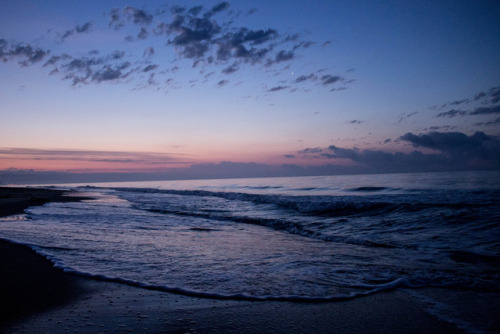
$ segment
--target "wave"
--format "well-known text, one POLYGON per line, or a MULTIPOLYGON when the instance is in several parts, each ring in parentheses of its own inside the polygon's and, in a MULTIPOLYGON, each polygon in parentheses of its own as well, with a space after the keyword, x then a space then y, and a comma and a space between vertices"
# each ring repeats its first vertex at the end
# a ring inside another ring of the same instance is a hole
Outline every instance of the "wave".
POLYGON ((348 191, 357 192, 373 192, 387 190, 398 190, 394 188, 383 187, 369 186, 363 186, 365 187, 360 187, 349 189, 348 190, 348 191))
MULTIPOLYGON (((342 236, 323 234, 319 232, 309 230, 300 223, 296 222, 288 221, 281 219, 276 219, 256 218, 240 216, 218 215, 203 213, 197 213, 182 211, 150 208, 145 211, 162 214, 171 214, 179 216, 187 216, 200 218, 234 222, 268 227, 276 230, 285 231, 289 233, 320 240, 331 242, 350 244, 370 247, 387 248, 398 248, 398 246, 390 243, 378 242, 369 240, 359 239, 342 236)), ((207 229, 199 228, 191 228, 193 230, 200 231, 204 231, 207 229)), ((137 208, 141 210, 143 208, 137 208)))
POLYGON ((309 302, 311 303, 341 301, 348 300, 381 292, 393 290, 402 287, 414 287, 405 278, 400 278, 380 284, 358 284, 344 287, 357 290, 347 294, 343 294, 324 296, 290 295, 253 295, 245 292, 237 293, 222 293, 196 290, 187 288, 148 283, 121 277, 116 277, 97 274, 76 270, 67 266, 56 257, 49 254, 43 251, 46 247, 30 244, 25 244, 11 240, 6 240, 16 244, 28 246, 38 254, 43 256, 53 263, 54 267, 68 273, 87 278, 103 281, 119 283, 144 289, 160 291, 199 298, 226 300, 265 301, 309 302))
POLYGON ((370 216, 370 217, 392 213, 418 212, 423 210, 440 208, 453 210, 474 208, 498 205, 497 201, 480 201, 474 200, 458 202, 450 202, 445 199, 441 202, 430 199, 423 201, 424 198, 419 201, 414 198, 393 195, 369 197, 345 196, 294 196, 286 195, 254 194, 234 192, 217 192, 201 190, 171 190, 144 188, 108 188, 116 191, 149 194, 166 194, 182 196, 207 197, 212 197, 221 198, 232 201, 244 201, 256 204, 266 204, 273 205, 279 208, 293 211, 300 214, 329 217, 354 216, 358 217, 363 216, 370 216))

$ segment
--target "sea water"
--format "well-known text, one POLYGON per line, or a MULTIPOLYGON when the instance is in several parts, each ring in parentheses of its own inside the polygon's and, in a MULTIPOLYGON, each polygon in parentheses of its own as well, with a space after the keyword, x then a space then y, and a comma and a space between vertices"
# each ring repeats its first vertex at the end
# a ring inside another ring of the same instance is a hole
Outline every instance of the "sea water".
POLYGON ((202 297, 259 300, 281 300, 326 301, 352 298, 390 289, 405 288, 438 287, 485 292, 500 292, 500 172, 455 172, 450 173, 400 174, 180 181, 171 181, 57 185, 58 189, 70 190, 95 199, 80 202, 52 203, 28 209, 24 215, 0 219, 0 237, 29 245, 49 258, 64 270, 98 278, 114 280, 136 285, 202 297))

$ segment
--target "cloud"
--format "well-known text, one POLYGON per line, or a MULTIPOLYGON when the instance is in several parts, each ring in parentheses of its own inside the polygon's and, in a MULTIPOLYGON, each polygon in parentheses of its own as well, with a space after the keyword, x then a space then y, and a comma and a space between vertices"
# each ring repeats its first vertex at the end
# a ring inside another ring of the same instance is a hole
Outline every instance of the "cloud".
POLYGON ((481 92, 475 95, 474 98, 475 101, 482 101, 486 103, 488 103, 495 104, 500 102, 500 86, 495 86, 486 91, 481 92))
MULTIPOLYGON (((249 27, 236 24, 241 12, 229 10, 230 6, 228 2, 221 2, 209 8, 199 5, 186 7, 180 6, 170 7, 170 13, 163 9, 152 12, 130 6, 112 9, 105 14, 109 20, 108 28, 115 30, 113 34, 120 34, 121 29, 125 32, 119 39, 138 44, 148 39, 167 49, 174 48, 178 56, 172 62, 191 61, 193 67, 203 67, 203 71, 230 74, 246 67, 254 67, 264 71, 279 74, 284 70, 277 66, 283 62, 293 62, 302 57, 300 51, 315 45, 315 41, 305 40, 301 34, 295 33, 281 32, 272 27, 249 27)), ((151 47, 144 49, 143 44, 139 47, 142 52, 138 53, 128 45, 127 62, 119 59, 104 59, 104 56, 78 51, 74 48, 60 51, 65 46, 59 46, 56 53, 50 50, 52 44, 45 38, 38 41, 50 47, 45 48, 23 43, 8 43, 5 39, 0 39, 0 59, 5 62, 17 60, 19 65, 27 67, 49 58, 44 64, 49 74, 71 82, 73 86, 112 81, 116 83, 127 77, 127 82, 139 80, 146 84, 152 81, 140 75, 142 69, 148 68, 148 73, 155 76, 159 82, 165 83, 165 77, 169 71, 160 61, 155 61, 157 68, 147 67, 149 62, 162 53, 158 46, 156 50, 151 47)), ((330 89, 334 84, 347 82, 342 76, 324 73, 320 78, 315 74, 303 75, 293 80, 276 82, 270 92, 290 87, 294 91, 298 91, 293 85, 306 81, 314 81, 319 80, 319 84, 330 89)), ((94 33, 95 24, 91 20, 83 25, 79 25, 60 34, 63 40, 75 35, 85 33, 94 33)))
POLYGON ((0 158, 7 160, 17 161, 21 160, 28 161, 36 161, 38 166, 43 166, 43 162, 59 161, 70 167, 67 168, 68 171, 76 171, 86 166, 91 169, 102 168, 103 165, 107 169, 142 170, 162 168, 181 164, 185 165, 191 163, 187 155, 168 153, 144 152, 139 152, 80 150, 49 150, 25 148, 0 148, 0 158))
POLYGON ((18 64, 23 67, 27 67, 35 64, 43 60, 45 57, 49 55, 50 51, 31 46, 30 44, 19 43, 9 47, 8 43, 2 39, 0 42, 0 57, 4 62, 15 59, 18 60, 18 64))
POLYGON ((145 49, 143 53, 143 57, 148 58, 154 55, 155 53, 155 49, 153 47, 149 47, 145 49))
POLYGON ((151 64, 147 66, 141 71, 145 72, 149 72, 154 70, 159 67, 158 66, 157 64, 151 64))
POLYGON ((408 113, 403 113, 399 115, 399 118, 397 122, 395 123, 398 124, 402 122, 402 121, 411 117, 417 114, 419 112, 412 112, 408 113))
POLYGON ((124 52, 116 51, 106 56, 100 57, 84 57, 68 60, 60 65, 60 67, 64 72, 63 80, 71 80, 74 86, 81 84, 89 84, 90 82, 99 83, 105 81, 114 81, 126 78, 135 71, 133 70, 127 70, 131 67, 131 63, 126 61, 120 61, 124 56, 124 52))
POLYGON ((468 159, 473 158, 493 159, 500 160, 500 141, 495 137, 487 135, 485 133, 477 131, 473 135, 469 136, 463 133, 457 132, 449 132, 445 133, 435 132, 417 135, 408 133, 400 137, 400 139, 409 142, 415 147, 423 147, 438 150, 452 157, 468 159))
POLYGON ((468 103, 471 101, 468 99, 464 99, 455 101, 449 103, 449 105, 454 105, 452 106, 459 105, 460 105, 464 103, 468 103))
POLYGON ((205 19, 206 18, 209 18, 214 15, 229 8, 230 7, 229 3, 225 2, 222 2, 214 6, 208 11, 204 14, 205 19))
POLYGON ((235 72, 238 71, 239 68, 238 67, 234 65, 231 65, 227 67, 222 70, 222 73, 226 74, 230 74, 235 72))
MULTIPOLYGON (((471 104, 471 102, 475 102, 475 104, 479 104, 479 106, 470 106, 468 110, 460 110, 452 109, 448 111, 438 113, 435 117, 443 117, 452 118, 460 116, 470 116, 479 115, 500 114, 500 105, 498 104, 500 101, 500 86, 496 86, 485 91, 475 94, 473 98, 467 98, 443 104, 440 108, 441 109, 445 108, 449 106, 455 106, 465 104, 471 104)), ((433 107, 430 109, 437 109, 437 107, 433 107)))
POLYGON ((296 153, 302 154, 319 153, 323 152, 323 149, 318 147, 314 147, 316 148, 307 148, 299 151, 296 153))
POLYGON ((227 80, 220 80, 217 84, 218 87, 222 87, 228 84, 230 82, 227 80))
POLYGON ((318 77, 314 74, 310 74, 308 75, 302 75, 298 77, 295 79, 295 83, 300 83, 306 81, 315 81, 317 78, 318 77))
POLYGON ((292 154, 286 154, 282 156, 286 157, 284 158, 291 159, 296 157, 296 156, 292 154))
POLYGON ((200 6, 195 6, 191 8, 188 10, 188 14, 190 14, 196 16, 200 13, 203 8, 203 6, 199 5, 200 6))
POLYGON ((286 51, 282 50, 276 55, 275 60, 276 63, 290 60, 294 58, 295 54, 291 51, 286 51))
POLYGON ((481 107, 477 108, 473 111, 469 112, 469 115, 480 115, 495 114, 499 114, 500 112, 500 105, 495 105, 497 106, 481 107))
POLYGON ((442 112, 436 115, 436 117, 446 117, 451 118, 459 116, 462 116, 466 114, 466 113, 467 112, 463 111, 453 109, 446 112, 442 112))
POLYGON ((69 37, 75 34, 86 33, 88 33, 92 27, 93 25, 93 23, 92 22, 88 22, 81 26, 79 26, 77 25, 76 27, 70 30, 67 30, 61 37, 62 40, 64 40, 69 37))
MULTIPOLYGON (((407 142, 418 148, 433 149, 437 153, 426 153, 416 150, 408 153, 398 152, 391 152, 375 149, 343 148, 332 145, 326 148, 307 148, 298 152, 312 159, 322 158, 329 159, 338 159, 350 161, 357 166, 362 167, 365 172, 395 172, 442 171, 480 169, 500 169, 500 140, 496 137, 488 135, 482 132, 477 132, 470 136, 459 132, 431 132, 429 133, 416 135, 412 133, 408 133, 398 138, 398 140, 407 142)), ((389 143, 391 139, 386 139, 383 143, 389 143)))
POLYGON ((275 92, 283 90, 289 88, 289 86, 277 86, 273 87, 267 90, 267 92, 275 92))
POLYGON ((436 115, 436 117, 444 117, 453 118, 458 116, 473 115, 482 115, 499 114, 500 112, 500 105, 494 105, 492 106, 482 107, 478 107, 471 111, 467 112, 466 111, 453 109, 446 112, 442 112, 436 115))
POLYGON ((140 10, 129 6, 124 8, 123 12, 126 17, 130 20, 132 20, 135 24, 144 25, 149 25, 153 20, 153 16, 145 11, 144 10, 140 10))
POLYGON ((137 36, 137 39, 143 40, 147 39, 147 38, 149 34, 147 30, 145 28, 141 27, 140 31, 137 36))
POLYGON ((349 120, 351 121, 347 121, 347 123, 352 124, 361 124, 366 122, 359 120, 349 120))
POLYGON ((321 77, 322 83, 325 86, 336 83, 343 80, 343 78, 339 76, 328 75, 324 75, 321 77))
POLYGON ((486 126, 499 125, 500 123, 500 117, 499 117, 494 120, 486 122, 480 122, 474 123, 474 125, 479 126, 486 126))

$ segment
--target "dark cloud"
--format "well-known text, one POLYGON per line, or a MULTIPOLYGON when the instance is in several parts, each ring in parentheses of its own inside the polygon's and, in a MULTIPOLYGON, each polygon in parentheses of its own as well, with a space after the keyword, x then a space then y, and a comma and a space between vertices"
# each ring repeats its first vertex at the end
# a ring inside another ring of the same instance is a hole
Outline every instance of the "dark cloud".
POLYGON ((318 147, 314 147, 316 148, 307 148, 299 151, 296 153, 302 154, 319 153, 323 152, 323 149, 318 147))
POLYGON ((486 122, 479 122, 473 124, 476 126, 486 126, 499 125, 500 123, 500 117, 499 117, 494 120, 486 122))
POLYGON ((128 19, 133 21, 136 24, 145 25, 149 25, 153 20, 153 16, 145 11, 144 10, 140 10, 133 7, 127 6, 123 11, 123 12, 128 19))
POLYGON ((292 51, 287 51, 281 50, 276 56, 275 58, 275 62, 279 62, 286 61, 293 59, 295 55, 292 51))
POLYGON ((93 25, 93 23, 92 22, 88 22, 81 26, 79 26, 77 25, 74 29, 68 30, 62 35, 61 39, 64 40, 69 37, 75 34, 85 33, 89 32, 93 25))
POLYGON ((226 74, 230 74, 235 72, 238 71, 238 67, 237 67, 233 65, 232 65, 230 66, 229 66, 222 70, 222 73, 226 74))
POLYGON ((454 130, 458 127, 450 125, 449 125, 446 125, 442 126, 432 126, 428 128, 422 129, 425 131, 435 131, 439 130, 448 131, 454 130))
POLYGON ((436 115, 436 117, 446 117, 451 118, 459 116, 462 116, 466 114, 466 113, 467 112, 463 111, 453 109, 446 112, 442 112, 436 115))
POLYGON ((463 100, 459 100, 451 102, 448 104, 454 106, 463 104, 464 103, 468 103, 470 102, 469 99, 461 99, 463 100))
POLYGON ((347 123, 352 124, 361 124, 366 122, 359 120, 349 120, 351 121, 347 121, 347 123))
POLYGON ((189 16, 184 17, 177 15, 168 28, 167 33, 175 36, 173 40, 169 40, 169 44, 174 45, 180 52, 180 54, 187 58, 199 58, 204 56, 205 54, 213 44, 213 40, 217 34, 221 31, 221 29, 216 22, 205 18, 200 18, 189 16))
POLYGON ((245 43, 250 43, 250 45, 259 45, 267 42, 276 38, 278 35, 277 31, 273 29, 262 30, 251 30, 247 28, 242 28, 236 33, 231 35, 231 39, 234 45, 241 45, 245 43))
POLYGON ((186 8, 178 6, 172 6, 171 9, 171 13, 174 14, 181 14, 185 12, 186 10, 186 8))
POLYGON ((317 79, 317 76, 315 74, 311 74, 309 75, 302 75, 298 77, 295 79, 295 83, 298 83, 306 81, 313 81, 317 79))
POLYGON ((140 31, 137 36, 137 38, 141 40, 145 40, 148 36, 149 34, 147 30, 145 28, 141 27, 140 31))
POLYGON ((222 2, 214 6, 208 11, 204 14, 205 19, 206 18, 209 18, 214 15, 229 8, 230 7, 229 3, 225 2, 222 2))
POLYGON ((158 66, 157 64, 151 64, 147 66, 141 71, 145 72, 149 72, 154 70, 159 67, 158 66))
POLYGON ((49 55, 50 51, 34 47, 29 44, 24 44, 20 43, 13 46, 9 47, 8 43, 4 40, 0 40, 0 58, 5 62, 9 60, 18 60, 18 64, 23 67, 30 66, 39 62, 49 55))
MULTIPOLYGON (((426 153, 416 150, 408 153, 396 152, 390 152, 374 149, 343 148, 332 145, 326 148, 307 148, 298 152, 311 159, 322 158, 348 160, 366 172, 403 172, 461 170, 478 169, 500 169, 500 141, 497 137, 489 136, 482 132, 477 132, 471 136, 458 132, 441 133, 436 131, 418 135, 408 133, 402 136, 397 140, 409 142, 416 148, 434 149, 437 153, 426 153)), ((387 144, 393 140, 387 139, 382 143, 387 144)))
POLYGON ((143 57, 147 57, 146 58, 153 56, 155 53, 155 49, 153 47, 149 47, 145 49, 143 53, 143 57))
POLYGON ((227 80, 220 80, 217 84, 218 87, 222 87, 229 83, 229 81, 227 80))
POLYGON ((190 14, 194 16, 196 16, 202 11, 203 7, 203 6, 199 5, 201 6, 195 6, 191 8, 188 10, 188 14, 190 14))
POLYGON ((228 32, 213 42, 217 46, 216 57, 218 61, 227 61, 233 58, 243 62, 253 64, 261 62, 272 49, 272 46, 261 46, 276 39, 278 35, 276 30, 272 29, 262 30, 251 30, 247 28, 241 28, 235 32, 228 32))
POLYGON ((499 102, 500 102, 500 86, 490 88, 488 91, 484 91, 479 93, 474 96, 474 100, 477 101, 483 101, 486 103, 490 103, 495 104, 499 102))
MULTIPOLYGON (((286 61, 291 62, 300 57, 300 49, 311 47, 316 42, 307 40, 299 33, 281 33, 271 27, 260 29, 256 27, 237 26, 234 21, 241 13, 229 11, 229 2, 222 2, 206 10, 202 5, 186 7, 180 6, 170 7, 172 16, 163 9, 156 11, 154 15, 145 10, 129 6, 122 8, 114 8, 106 14, 109 19, 109 28, 119 30, 127 25, 128 29, 124 39, 130 43, 154 38, 163 40, 165 46, 175 48, 178 56, 174 62, 186 59, 192 61, 192 66, 197 67, 218 66, 224 69, 211 71, 226 74, 231 74, 243 67, 262 65, 267 72, 274 72, 277 76, 284 70, 276 65, 286 61), (217 15, 225 11, 233 16, 217 15)), ((95 83, 126 78, 146 80, 144 76, 133 76, 134 72, 147 71, 151 79, 154 75, 157 79, 168 72, 165 68, 145 66, 157 55, 152 47, 143 50, 142 57, 151 59, 132 59, 135 55, 131 52, 127 59, 138 67, 134 70, 118 58, 110 59, 93 54, 89 57, 84 57, 73 50, 65 54, 52 54, 47 50, 26 44, 13 44, 10 48, 7 41, 2 39, 0 43, 0 59, 6 62, 16 58, 21 66, 29 66, 44 60, 50 74, 59 74, 63 80, 71 80, 73 85, 95 83)), ((315 74, 303 75, 289 82, 283 81, 270 85, 269 93, 287 88, 298 91, 293 85, 305 81, 319 81, 321 85, 330 88, 336 83, 345 82, 343 77, 324 73, 319 77, 315 74)), ((93 23, 89 22, 62 33, 62 40, 76 34, 92 32, 93 23)), ((166 82, 161 77, 160 82, 166 82)))
POLYGON ((288 159, 291 159, 297 157, 295 155, 289 154, 285 154, 284 157, 288 159))
POLYGON ((417 114, 419 112, 412 112, 408 113, 403 113, 399 115, 399 118, 397 122, 395 123, 398 124, 402 122, 402 121, 411 117, 417 114))
POLYGON ((283 90, 289 88, 289 86, 275 86, 277 87, 273 87, 267 90, 269 92, 275 92, 283 90))
POLYGON ((474 100, 477 101, 482 99, 488 95, 484 92, 481 92, 479 93, 474 96, 474 100))
POLYGON ((500 105, 495 105, 497 106, 481 107, 477 108, 473 111, 469 112, 469 115, 482 115, 495 114, 499 114, 500 112, 500 105))
POLYGON ((456 162, 461 160, 468 161, 472 159, 479 159, 489 161, 500 162, 500 142, 497 138, 478 131, 471 136, 458 132, 450 132, 446 133, 434 132, 417 135, 408 133, 400 137, 400 139, 409 142, 415 147, 419 147, 428 148, 440 151, 456 162))
POLYGON ((306 49, 310 47, 316 43, 312 41, 305 41, 294 45, 293 48, 294 51, 300 48, 306 49))
POLYGON ((336 83, 343 80, 343 78, 339 76, 328 75, 324 75, 321 77, 322 83, 325 86, 336 83))
POLYGON ((499 103, 500 101, 500 86, 496 87, 494 87, 491 89, 490 90, 490 103, 499 103))
POLYGON ((92 81, 99 83, 103 81, 111 81, 126 78, 131 72, 122 72, 129 67, 131 63, 125 62, 120 64, 112 66, 108 65, 105 66, 101 69, 94 72, 92 76, 92 81))
POLYGON ((114 8, 114 10, 113 8, 109 14, 110 18, 110 20, 109 27, 118 30, 124 25, 121 21, 120 9, 116 8, 114 8))
POLYGON ((459 116, 477 115, 481 115, 496 114, 500 113, 500 105, 497 104, 500 102, 500 86, 495 86, 486 91, 475 94, 473 98, 467 98, 443 104, 440 107, 434 106, 429 109, 441 109, 445 108, 449 106, 455 106, 465 104, 470 104, 471 102, 475 102, 475 104, 480 104, 480 106, 470 107, 469 106, 469 110, 460 110, 452 109, 448 111, 437 114, 436 117, 446 117, 451 118, 459 116))
POLYGON ((108 55, 100 57, 91 57, 67 58, 63 63, 59 65, 62 70, 63 76, 63 80, 71 80, 74 87, 81 84, 98 83, 105 81, 113 81, 126 78, 134 71, 129 69, 131 65, 128 61, 121 61, 125 54, 120 51, 116 51, 108 55))

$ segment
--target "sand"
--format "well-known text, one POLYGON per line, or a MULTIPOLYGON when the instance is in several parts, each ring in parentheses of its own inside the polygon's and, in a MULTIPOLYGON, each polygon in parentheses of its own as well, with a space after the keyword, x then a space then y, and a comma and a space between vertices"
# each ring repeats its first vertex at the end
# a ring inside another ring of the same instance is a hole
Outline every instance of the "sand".
MULTIPOLYGON (((423 300, 401 290, 382 293, 346 301, 323 303, 261 302, 203 299, 144 289, 123 284, 96 280, 65 273, 53 267, 52 263, 25 246, 0 241, 0 267, 2 271, 0 283, 0 332, 13 333, 258 333, 457 333, 456 329, 448 323, 440 320, 425 310, 423 300)), ((62 192, 51 190, 0 188, 0 216, 18 214, 30 205, 41 205, 49 201, 74 201, 80 198, 64 197, 62 192)))

